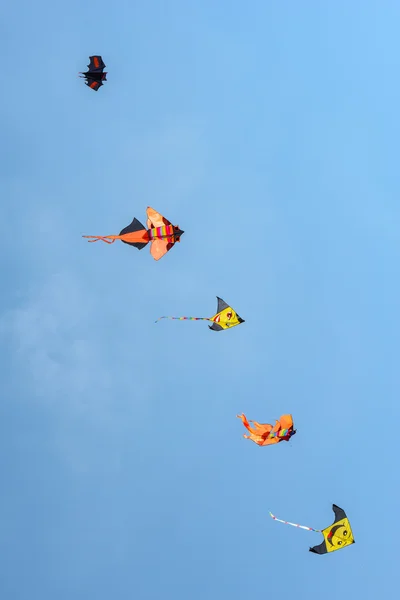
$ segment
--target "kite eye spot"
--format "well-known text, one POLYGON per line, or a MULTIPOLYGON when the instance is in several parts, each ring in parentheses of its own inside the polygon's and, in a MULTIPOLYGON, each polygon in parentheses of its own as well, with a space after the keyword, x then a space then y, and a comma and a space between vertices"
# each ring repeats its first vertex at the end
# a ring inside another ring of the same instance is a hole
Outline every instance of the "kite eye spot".
POLYGON ((348 534, 347 530, 344 530, 343 532, 343 536, 347 536, 348 534))
POLYGON ((343 544, 341 543, 343 542, 339 541, 337 543, 339 546, 343 544))

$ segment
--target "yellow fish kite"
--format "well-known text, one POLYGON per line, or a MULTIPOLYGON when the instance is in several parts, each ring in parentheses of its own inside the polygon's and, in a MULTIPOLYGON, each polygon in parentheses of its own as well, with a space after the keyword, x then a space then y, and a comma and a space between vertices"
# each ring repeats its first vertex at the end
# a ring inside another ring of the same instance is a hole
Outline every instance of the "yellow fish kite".
POLYGON ((355 543, 351 527, 345 511, 333 503, 332 508, 335 515, 335 520, 333 524, 322 530, 317 530, 312 528, 289 522, 278 519, 270 512, 270 516, 275 520, 295 527, 311 531, 319 532, 323 534, 324 540, 318 546, 310 547, 309 551, 318 554, 330 553, 355 543))
POLYGON ((220 331, 231 328, 245 322, 234 310, 234 309, 223 300, 217 296, 218 303, 217 310, 217 314, 210 318, 205 318, 181 316, 181 317, 164 316, 157 319, 156 323, 161 319, 184 320, 204 320, 211 321, 214 323, 208 328, 214 331, 220 331))

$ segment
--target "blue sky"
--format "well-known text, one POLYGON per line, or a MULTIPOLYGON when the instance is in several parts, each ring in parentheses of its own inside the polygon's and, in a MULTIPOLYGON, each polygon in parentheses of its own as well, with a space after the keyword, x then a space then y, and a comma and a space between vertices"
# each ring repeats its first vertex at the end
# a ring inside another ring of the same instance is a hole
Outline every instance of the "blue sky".
POLYGON ((0 597, 9 600, 112 598, 199 600, 278 594, 330 600, 344 594, 368 600, 390 594, 396 586, 399 491, 397 426, 399 419, 399 167, 399 3, 395 1, 212 1, 80 2, 8 2, 0 9, 3 92, 0 99, 2 242, 0 454, 1 494, 0 597), (143 222, 148 204, 185 230, 181 243, 159 262, 122 244, 88 244, 80 235, 117 233, 135 216, 143 222), (320 557, 307 551, 321 536, 272 522, 267 513, 319 529, 332 523, 332 502, 347 510, 357 543, 342 552, 320 557), (291 443, 263 449, 245 440, 237 412, 267 423, 289 411, 299 432, 291 443), (212 316, 218 295, 230 303, 247 322, 233 330, 214 334, 204 322, 153 322, 161 315, 212 316), (104 56, 109 82, 95 95, 77 76, 94 53, 104 56))

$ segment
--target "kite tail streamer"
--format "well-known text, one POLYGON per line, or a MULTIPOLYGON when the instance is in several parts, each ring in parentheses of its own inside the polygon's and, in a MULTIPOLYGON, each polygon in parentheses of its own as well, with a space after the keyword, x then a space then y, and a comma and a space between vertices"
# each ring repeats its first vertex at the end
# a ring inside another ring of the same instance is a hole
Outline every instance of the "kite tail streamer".
POLYGON ((179 317, 167 316, 163 316, 158 319, 154 322, 156 323, 162 319, 179 320, 206 320, 210 321, 213 319, 207 318, 190 317, 184 316, 179 317))
POLYGON ((92 242, 96 242, 100 240, 105 242, 109 244, 111 244, 115 242, 115 239, 112 239, 110 242, 107 238, 110 236, 81 236, 84 238, 94 238, 87 241, 94 243, 92 242))
POLYGON ((321 530, 318 530, 310 527, 304 526, 297 524, 289 522, 279 519, 275 516, 269 511, 270 516, 275 520, 285 524, 310 531, 319 532, 321 532, 321 530))

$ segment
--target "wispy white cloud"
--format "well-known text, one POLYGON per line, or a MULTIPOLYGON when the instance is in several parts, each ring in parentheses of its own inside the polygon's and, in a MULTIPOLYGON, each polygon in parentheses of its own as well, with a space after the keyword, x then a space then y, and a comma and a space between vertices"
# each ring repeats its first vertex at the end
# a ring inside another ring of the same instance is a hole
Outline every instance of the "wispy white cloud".
POLYGON ((47 402, 54 404, 68 398, 70 407, 80 410, 83 404, 74 400, 90 388, 96 390, 108 388, 110 378, 101 355, 101 349, 91 341, 86 327, 91 309, 91 300, 86 295, 78 278, 70 272, 64 271, 48 276, 47 281, 26 291, 25 299, 21 306, 5 313, 1 320, 1 333, 12 350, 15 361, 19 367, 23 367, 24 373, 31 381, 37 396, 47 402))
MULTIPOLYGON (((203 176, 206 155, 201 125, 183 122, 170 124, 127 141, 119 149, 119 164, 125 170, 127 161, 135 168, 135 197, 132 201, 132 191, 113 173, 115 199, 109 204, 100 203, 78 206, 76 202, 68 204, 69 188, 57 191, 60 202, 54 205, 54 193, 44 181, 38 194, 41 198, 32 206, 9 205, 7 212, 8 231, 16 226, 23 232, 15 252, 15 267, 12 302, 0 318, 0 337, 10 356, 12 390, 22 398, 22 402, 46 411, 54 420, 54 448, 77 471, 108 462, 111 469, 117 468, 124 435, 132 436, 141 418, 148 416, 154 407, 154 394, 149 387, 153 374, 155 354, 164 359, 163 346, 154 347, 149 328, 165 308, 156 289, 169 290, 174 256, 163 265, 149 263, 150 257, 129 248, 91 246, 79 239, 80 234, 93 232, 79 229, 94 220, 93 231, 97 234, 95 206, 100 206, 104 221, 114 223, 129 204, 134 211, 138 205, 153 204, 159 211, 168 205, 172 210, 165 215, 173 219, 176 206, 183 201, 203 176), (82 263, 82 247, 86 260, 82 263)), ((19 198, 28 196, 28 183, 15 186, 13 196, 19 198)), ((180 277, 172 272, 177 281, 171 291, 180 296, 180 277)), ((190 284, 195 288, 195 276, 190 284)), ((189 285, 189 273, 185 285, 189 285)))
POLYGON ((0 320, 0 335, 3 346, 8 347, 11 358, 11 371, 7 376, 13 380, 12 390, 30 410, 46 413, 53 423, 52 446, 56 455, 76 473, 104 469, 114 471, 119 469, 121 452, 123 447, 122 441, 129 428, 131 436, 135 429, 135 421, 129 418, 134 410, 138 413, 146 409, 144 401, 140 407, 137 399, 146 397, 140 394, 141 384, 140 376, 136 378, 136 396, 127 383, 129 372, 124 373, 121 365, 126 347, 104 343, 104 326, 96 329, 96 325, 100 320, 95 295, 78 275, 66 270, 50 275, 42 284, 27 289, 20 306, 4 313, 0 320))

